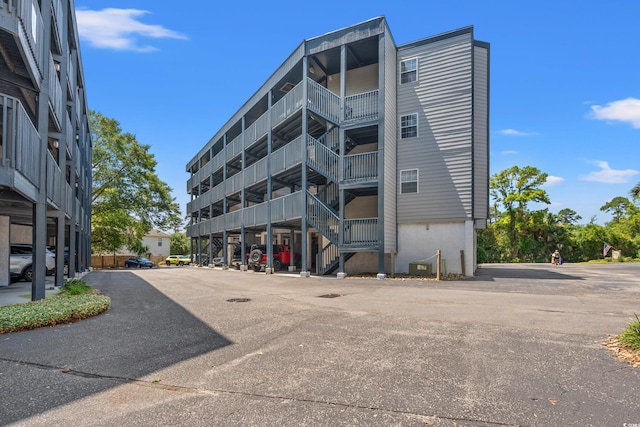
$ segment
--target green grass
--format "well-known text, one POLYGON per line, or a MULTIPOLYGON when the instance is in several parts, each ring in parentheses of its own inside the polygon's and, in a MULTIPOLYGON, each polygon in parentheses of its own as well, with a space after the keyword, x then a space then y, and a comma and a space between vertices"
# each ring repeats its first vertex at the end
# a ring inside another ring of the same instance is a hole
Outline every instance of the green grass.
POLYGON ((90 286, 83 281, 76 279, 72 279, 65 283, 58 294, 50 296, 46 299, 0 307, 0 334, 29 330, 49 326, 74 322, 97 315, 109 309, 111 305, 110 297, 100 295, 90 286))
POLYGON ((619 341, 625 346, 631 349, 638 350, 640 351, 640 319, 637 314, 635 316, 636 320, 631 322, 623 332, 619 336, 619 341))

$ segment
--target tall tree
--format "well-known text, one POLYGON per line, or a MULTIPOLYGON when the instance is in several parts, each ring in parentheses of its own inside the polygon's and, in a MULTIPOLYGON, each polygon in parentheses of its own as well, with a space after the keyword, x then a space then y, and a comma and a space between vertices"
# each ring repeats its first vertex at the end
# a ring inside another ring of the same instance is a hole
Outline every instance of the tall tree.
POLYGON ((170 237, 170 253, 173 255, 183 254, 187 254, 191 252, 189 241, 185 233, 181 232, 174 232, 170 237))
POLYGON ((633 199, 640 200, 640 182, 634 186, 630 191, 630 195, 631 195, 633 199))
POLYGON ((92 110, 90 120, 93 134, 93 154, 92 243, 97 251, 114 253, 123 246, 134 249, 140 246, 143 236, 153 227, 163 230, 171 229, 181 222, 179 206, 171 195, 171 188, 156 175, 155 169, 157 162, 149 151, 150 146, 139 143, 132 133, 123 133, 118 122, 92 110))
POLYGON ((510 245, 509 250, 512 258, 518 259, 520 251, 520 245, 519 232, 527 226, 528 204, 533 202, 550 203, 547 193, 541 187, 546 181, 548 174, 544 173, 532 166, 519 167, 513 166, 494 175, 490 179, 490 192, 495 202, 502 205, 504 213, 495 224, 500 228, 504 228, 510 245))
POLYGON ((612 215, 612 220, 615 222, 619 222, 626 217, 632 215, 635 210, 635 207, 631 201, 625 197, 617 196, 619 197, 615 197, 600 208, 601 211, 609 213, 612 215))

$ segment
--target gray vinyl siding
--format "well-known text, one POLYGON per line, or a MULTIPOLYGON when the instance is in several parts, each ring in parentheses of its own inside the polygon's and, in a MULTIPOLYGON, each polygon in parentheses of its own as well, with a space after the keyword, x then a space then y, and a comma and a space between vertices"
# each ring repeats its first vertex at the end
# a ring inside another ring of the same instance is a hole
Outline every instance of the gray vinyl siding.
POLYGON ((397 155, 397 140, 396 135, 397 123, 396 104, 397 88, 396 84, 397 78, 397 52, 395 44, 388 30, 385 35, 384 46, 384 114, 381 124, 384 128, 384 199, 384 229, 385 251, 389 252, 391 248, 397 249, 397 210, 396 199, 397 177, 396 165, 397 155))
POLYGON ((485 220, 488 218, 488 214, 489 196, 488 192, 489 186, 489 146, 488 119, 489 63, 488 65, 489 51, 486 47, 475 46, 474 49, 474 219, 485 220))
POLYGON ((398 85, 398 106, 397 117, 418 112, 418 138, 400 139, 400 128, 397 129, 397 170, 419 169, 419 194, 401 194, 398 188, 397 223, 405 223, 470 219, 473 211, 472 126, 473 109, 472 104, 472 52, 473 42, 471 29, 410 45, 399 49, 397 69, 402 59, 418 57, 418 82, 398 85))

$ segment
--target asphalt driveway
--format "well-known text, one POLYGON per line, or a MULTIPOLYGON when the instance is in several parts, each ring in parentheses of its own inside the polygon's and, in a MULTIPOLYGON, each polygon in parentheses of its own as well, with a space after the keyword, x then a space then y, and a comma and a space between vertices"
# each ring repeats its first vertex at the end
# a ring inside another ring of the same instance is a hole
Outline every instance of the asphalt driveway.
POLYGON ((325 279, 193 267, 131 271, 94 271, 83 278, 112 298, 113 309, 102 315, 76 324, 0 336, 0 424, 33 426, 61 424, 79 426, 166 425, 378 425, 491 426, 495 425, 568 426, 618 426, 640 424, 640 369, 618 361, 602 344, 609 334, 619 333, 640 309, 640 265, 547 265, 484 265, 473 279, 440 282, 407 280, 325 279))

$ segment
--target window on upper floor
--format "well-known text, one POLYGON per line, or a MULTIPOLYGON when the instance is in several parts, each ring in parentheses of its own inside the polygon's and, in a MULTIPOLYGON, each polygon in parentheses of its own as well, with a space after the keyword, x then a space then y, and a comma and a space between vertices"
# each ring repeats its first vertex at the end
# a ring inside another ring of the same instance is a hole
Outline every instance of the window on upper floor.
POLYGON ((400 64, 400 83, 402 84, 409 83, 417 81, 417 72, 418 58, 413 58, 411 59, 403 60, 400 64))
POLYGON ((161 247, 162 245, 162 238, 158 238, 158 247, 161 247))
POLYGON ((400 117, 401 129, 401 139, 416 137, 418 136, 418 117, 417 113, 413 113, 408 115, 404 115, 400 117))
POLYGON ((401 188, 400 189, 401 194, 414 193, 418 193, 418 169, 411 169, 409 170, 401 170, 400 173, 401 188))

